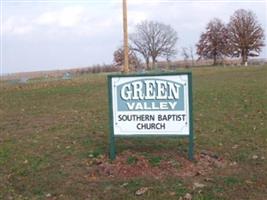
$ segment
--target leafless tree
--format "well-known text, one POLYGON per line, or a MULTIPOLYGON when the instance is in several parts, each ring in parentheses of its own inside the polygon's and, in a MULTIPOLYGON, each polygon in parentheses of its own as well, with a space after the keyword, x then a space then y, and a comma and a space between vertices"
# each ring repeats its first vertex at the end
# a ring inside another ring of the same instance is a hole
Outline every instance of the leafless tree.
POLYGON ((256 18, 256 16, 252 11, 248 11, 243 9, 238 9, 240 10, 235 11, 233 15, 231 16, 230 21, 228 25, 228 28, 230 36, 231 55, 237 57, 242 57, 242 64, 247 64, 248 56, 258 56, 261 51, 261 49, 264 45, 264 31, 260 24, 258 22, 256 18))
POLYGON ((148 34, 147 36, 145 33, 133 33, 135 34, 131 34, 129 38, 131 42, 132 47, 131 49, 137 52, 142 55, 144 59, 146 64, 146 68, 149 69, 150 56, 149 47, 147 43, 145 42, 149 40, 148 34))
POLYGON ((227 29, 223 22, 219 19, 215 18, 208 23, 205 32, 201 34, 200 39, 197 45, 196 44, 197 50, 196 54, 197 53, 200 57, 200 58, 209 59, 213 59, 213 64, 215 65, 219 62, 216 62, 224 56, 222 55, 226 55, 228 51, 227 52, 228 47, 227 46, 228 36, 227 29))
POLYGON ((183 56, 186 67, 190 66, 189 65, 188 62, 190 58, 191 62, 191 66, 195 65, 194 64, 194 51, 192 46, 188 47, 190 48, 184 47, 181 49, 181 56, 183 56))
MULTIPOLYGON (((137 70, 140 66, 140 61, 137 56, 135 52, 129 48, 129 56, 128 54, 129 61, 129 65, 131 69, 131 71, 137 70)), ((121 46, 121 48, 119 48, 114 52, 113 57, 114 62, 115 66, 122 66, 124 62, 124 50, 121 46)))
POLYGON ((192 66, 194 66, 194 50, 192 46, 191 45, 189 49, 191 61, 192 62, 192 66))
POLYGON ((182 47, 181 52, 181 57, 182 55, 184 59, 184 63, 186 67, 190 67, 188 65, 188 60, 190 56, 189 55, 188 48, 184 47, 182 47))
POLYGON ((183 56, 184 60, 188 60, 190 56, 189 55, 188 48, 184 47, 182 47, 181 56, 183 56))
POLYGON ((145 59, 147 68, 149 68, 149 62, 151 57, 154 68, 158 57, 166 57, 168 60, 177 53, 175 47, 178 39, 177 32, 170 26, 162 23, 151 21, 144 21, 137 25, 136 24, 136 29, 135 33, 131 34, 130 37, 131 45, 135 51, 139 52, 145 59))

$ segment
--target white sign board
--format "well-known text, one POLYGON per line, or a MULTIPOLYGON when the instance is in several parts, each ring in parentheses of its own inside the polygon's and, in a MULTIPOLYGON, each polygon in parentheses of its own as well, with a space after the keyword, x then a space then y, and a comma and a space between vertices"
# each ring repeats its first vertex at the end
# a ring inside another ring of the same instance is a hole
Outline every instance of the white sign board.
POLYGON ((189 74, 183 74, 157 75, 110 76, 110 86, 112 113, 112 122, 113 132, 115 136, 124 135, 184 135, 188 136, 190 132, 189 87, 189 74))

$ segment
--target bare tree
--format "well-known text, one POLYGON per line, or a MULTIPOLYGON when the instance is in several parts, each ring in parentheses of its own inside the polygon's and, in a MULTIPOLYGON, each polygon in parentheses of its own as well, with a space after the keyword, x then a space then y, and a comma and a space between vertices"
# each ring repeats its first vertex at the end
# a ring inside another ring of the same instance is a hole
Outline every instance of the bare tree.
POLYGON ((188 60, 190 56, 188 50, 188 48, 184 47, 182 47, 181 57, 182 55, 184 58, 184 60, 188 60))
POLYGON ((170 26, 162 23, 150 21, 144 21, 136 26, 136 32, 130 35, 131 45, 135 51, 139 52, 144 58, 146 62, 147 68, 149 67, 149 60, 151 57, 154 68, 158 57, 166 57, 168 60, 177 53, 175 47, 178 39, 177 32, 170 26))
POLYGON ((185 65, 187 67, 189 66, 188 62, 190 58, 191 62, 191 66, 195 65, 194 64, 194 51, 192 46, 188 47, 190 48, 184 47, 181 49, 181 56, 183 56, 185 65))
POLYGON ((190 49, 189 47, 191 61, 192 66, 194 66, 194 50, 192 46, 190 46, 190 49))
POLYGON ((150 57, 149 47, 147 43, 145 42, 149 40, 149 36, 143 32, 131 34, 129 39, 130 39, 132 47, 131 49, 137 52, 142 55, 144 59, 146 64, 146 68, 149 69, 149 65, 150 57))
POLYGON ((215 18, 209 22, 204 33, 201 34, 200 39, 197 45, 196 44, 197 50, 196 54, 197 53, 200 57, 200 58, 209 59, 213 59, 213 64, 216 65, 218 60, 222 58, 223 56, 227 54, 227 46, 228 36, 227 29, 223 22, 219 19, 215 18))
MULTIPOLYGON (((140 67, 140 61, 137 56, 135 52, 130 48, 128 57, 129 61, 129 66, 130 64, 131 71, 133 71, 140 67)), ((124 50, 121 46, 121 48, 119 48, 114 52, 113 57, 114 62, 115 66, 122 66, 124 63, 124 50)))
POLYGON ((184 47, 182 47, 181 56, 183 56, 184 60, 184 63, 186 67, 190 67, 188 65, 188 60, 190 56, 189 55, 188 48, 184 47))
POLYGON ((228 25, 228 28, 230 36, 231 55, 237 57, 242 57, 242 64, 246 64, 247 65, 248 56, 258 56, 261 51, 261 50, 264 45, 264 31, 260 24, 258 22, 255 15, 252 11, 248 11, 243 9, 238 9, 240 10, 235 11, 233 15, 231 16, 230 21, 228 25))

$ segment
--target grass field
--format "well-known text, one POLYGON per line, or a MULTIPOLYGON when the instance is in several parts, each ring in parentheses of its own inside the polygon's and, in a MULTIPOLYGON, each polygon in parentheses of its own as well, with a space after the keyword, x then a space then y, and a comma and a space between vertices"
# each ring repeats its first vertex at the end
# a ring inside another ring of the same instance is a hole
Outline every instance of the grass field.
POLYGON ((84 75, 71 80, 35 81, 20 85, 1 82, 0 95, 0 199, 135 199, 180 199, 188 193, 196 200, 231 199, 245 199, 262 200, 267 199, 267 66, 257 67, 197 68, 193 70, 193 83, 196 161, 192 163, 186 160, 187 156, 187 139, 146 138, 140 139, 121 139, 117 141, 118 161, 110 162, 107 157, 108 151, 108 110, 107 83, 105 74, 84 75), (190 172, 191 166, 195 171, 208 153, 209 158, 221 160, 221 164, 216 164, 203 165, 196 174, 182 175, 184 169, 190 172), (157 176, 164 168, 166 163, 172 166, 171 170, 157 176), (144 194, 137 196, 135 192, 141 188, 146 188, 144 194), (117 168, 126 170, 125 177, 121 171, 116 171, 117 168), (110 171, 106 172, 104 167, 109 167, 110 171))

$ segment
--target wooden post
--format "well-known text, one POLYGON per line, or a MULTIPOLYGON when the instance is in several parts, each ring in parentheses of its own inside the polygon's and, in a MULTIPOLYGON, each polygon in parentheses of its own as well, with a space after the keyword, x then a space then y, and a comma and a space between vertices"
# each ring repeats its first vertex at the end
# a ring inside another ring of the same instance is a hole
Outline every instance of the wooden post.
POLYGON ((128 51, 129 51, 128 46, 128 31, 127 14, 127 0, 123 0, 123 26, 124 42, 124 62, 123 71, 124 73, 128 73, 129 72, 129 68, 128 51))

